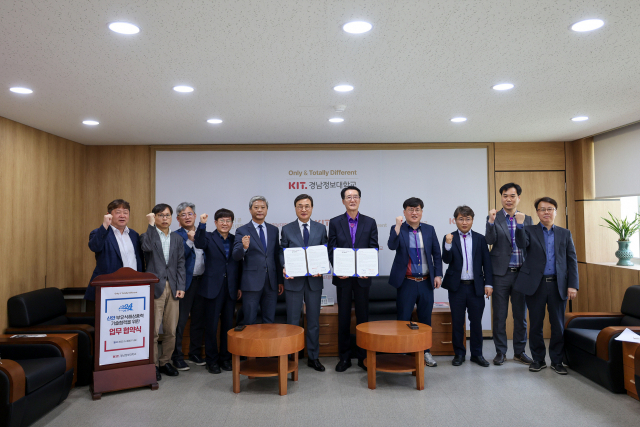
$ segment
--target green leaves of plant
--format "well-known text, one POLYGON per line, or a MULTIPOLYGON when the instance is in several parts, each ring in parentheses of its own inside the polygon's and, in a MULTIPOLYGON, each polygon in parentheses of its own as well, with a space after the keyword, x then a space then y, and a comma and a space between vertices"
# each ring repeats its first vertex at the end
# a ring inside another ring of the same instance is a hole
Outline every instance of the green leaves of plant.
POLYGON ((636 233, 640 228, 640 217, 637 213, 633 221, 628 221, 626 217, 622 220, 613 216, 610 211, 609 213, 611 220, 601 217, 608 225, 599 225, 608 228, 612 230, 618 234, 620 241, 628 241, 632 235, 636 233))

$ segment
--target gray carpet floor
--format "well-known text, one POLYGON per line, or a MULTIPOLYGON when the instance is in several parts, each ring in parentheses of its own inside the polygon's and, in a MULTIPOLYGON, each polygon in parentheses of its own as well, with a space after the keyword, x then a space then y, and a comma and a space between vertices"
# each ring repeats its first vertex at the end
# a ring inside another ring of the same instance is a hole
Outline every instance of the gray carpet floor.
MULTIPOLYGON (((439 365, 433 368, 425 367, 425 390, 415 390, 415 378, 409 374, 377 373, 377 390, 368 390, 366 372, 355 365, 342 374, 334 371, 338 358, 321 358, 327 369, 323 374, 306 366, 306 359, 301 361, 298 382, 288 381, 288 396, 279 396, 277 377, 250 379, 241 375, 241 394, 232 393, 232 377, 230 372, 214 375, 208 373, 205 368, 190 364, 191 369, 171 378, 164 376, 157 391, 146 388, 104 394, 101 400, 92 402, 88 387, 82 387, 72 390, 67 400, 36 422, 34 426, 190 426, 282 427, 287 426, 373 426, 389 427, 404 426, 635 426, 640 425, 640 403, 625 394, 613 394, 571 370, 567 376, 561 376, 548 368, 538 373, 529 372, 528 367, 512 360, 511 350, 504 366, 481 367, 467 361, 460 367, 451 366, 451 356, 434 357, 439 365)), ((495 353, 492 341, 484 340, 484 355, 490 362, 495 353)))

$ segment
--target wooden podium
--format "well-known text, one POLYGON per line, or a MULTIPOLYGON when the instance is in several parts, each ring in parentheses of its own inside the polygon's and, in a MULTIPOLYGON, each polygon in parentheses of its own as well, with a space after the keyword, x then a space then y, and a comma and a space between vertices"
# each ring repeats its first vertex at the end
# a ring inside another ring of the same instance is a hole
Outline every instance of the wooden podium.
POLYGON ((95 342, 93 379, 90 389, 93 400, 98 400, 106 392, 148 386, 153 390, 158 390, 154 357, 154 286, 159 280, 154 274, 138 272, 130 268, 122 268, 111 274, 97 276, 90 284, 96 288, 95 311, 95 342))

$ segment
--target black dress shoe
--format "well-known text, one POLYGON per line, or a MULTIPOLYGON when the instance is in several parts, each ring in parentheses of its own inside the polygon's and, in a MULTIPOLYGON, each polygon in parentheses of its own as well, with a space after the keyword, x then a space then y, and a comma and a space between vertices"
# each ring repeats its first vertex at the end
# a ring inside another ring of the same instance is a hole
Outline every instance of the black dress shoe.
POLYGON ((345 359, 347 360, 341 360, 336 366, 335 371, 338 372, 343 372, 347 370, 348 368, 352 366, 351 360, 349 359, 345 359))
POLYGON ((514 356, 514 360, 527 365, 530 365, 533 361, 527 354, 523 352, 514 356))
POLYGON ((367 371, 367 368, 364 363, 364 359, 360 360, 359 358, 357 365, 363 369, 363 370, 367 371))
POLYGON ((490 365, 488 361, 482 356, 471 356, 470 359, 470 361, 475 363, 483 367, 489 367, 490 365))
POLYGON ((544 361, 533 361, 529 366, 529 371, 534 372, 538 372, 547 367, 546 362, 544 361))
POLYGON ((551 369, 555 371, 558 374, 562 375, 566 375, 569 373, 568 372, 561 362, 557 364, 552 363, 551 365, 551 369))
POLYGON ((497 353, 493 360, 494 365, 503 365, 505 361, 505 355, 501 353, 497 353))
POLYGON ((156 366, 156 380, 159 381, 162 379, 161 373, 160 372, 158 366, 156 366))
POLYGON ((452 365, 455 366, 460 366, 465 360, 465 356, 459 355, 455 355, 452 361, 452 365))
POLYGON ((160 373, 170 376, 178 376, 179 374, 178 370, 175 369, 170 363, 166 363, 166 364, 160 367, 159 369, 160 373))
POLYGON ((222 360, 220 364, 221 369, 225 371, 232 371, 232 362, 229 360, 222 360))
POLYGON ((193 356, 189 356, 189 360, 199 366, 202 366, 206 364, 206 363, 200 356, 196 355, 191 355, 193 356))
POLYGON ((325 370, 325 367, 322 365, 318 359, 308 359, 307 365, 310 367, 311 367, 317 371, 322 372, 326 371, 325 370))
POLYGON ((187 364, 183 359, 173 360, 173 365, 177 370, 181 371, 190 370, 190 368, 187 364))
POLYGON ((216 374, 220 374, 221 372, 220 366, 216 363, 212 364, 206 364, 206 369, 207 369, 209 373, 216 374))

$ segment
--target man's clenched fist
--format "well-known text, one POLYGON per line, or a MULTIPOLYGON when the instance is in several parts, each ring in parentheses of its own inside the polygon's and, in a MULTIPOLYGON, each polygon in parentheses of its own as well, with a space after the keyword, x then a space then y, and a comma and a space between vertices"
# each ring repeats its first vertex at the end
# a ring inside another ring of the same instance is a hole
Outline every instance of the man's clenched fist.
POLYGON ((148 219, 149 225, 154 226, 155 224, 155 214, 151 213, 150 213, 146 215, 147 219, 148 219))
POLYGON ((249 248, 250 241, 250 237, 249 235, 245 235, 242 239, 243 247, 245 250, 249 248))
POLYGON ((192 230, 187 233, 188 235, 188 239, 192 241, 193 243, 195 240, 195 231, 192 230))
POLYGON ((105 216, 104 214, 103 225, 107 231, 112 222, 112 215, 110 214, 106 214, 105 216))
POLYGON ((453 235, 452 234, 448 234, 445 236, 446 242, 447 244, 451 244, 453 239, 453 235))
POLYGON ((495 221, 497 212, 496 209, 491 209, 489 213, 489 220, 488 218, 489 223, 493 224, 495 221))
POLYGON ((525 220, 525 214, 521 212, 517 212, 515 215, 516 220, 517 224, 523 224, 525 220))
POLYGON ((204 223, 203 224, 207 222, 208 218, 208 214, 204 213, 200 215, 200 223, 204 223))

